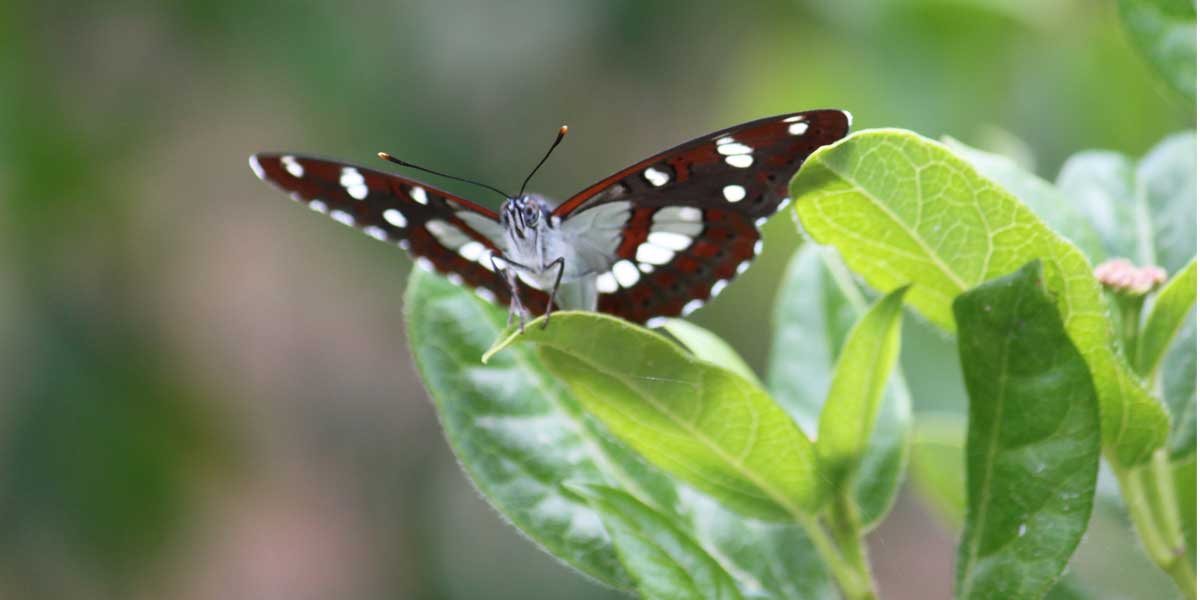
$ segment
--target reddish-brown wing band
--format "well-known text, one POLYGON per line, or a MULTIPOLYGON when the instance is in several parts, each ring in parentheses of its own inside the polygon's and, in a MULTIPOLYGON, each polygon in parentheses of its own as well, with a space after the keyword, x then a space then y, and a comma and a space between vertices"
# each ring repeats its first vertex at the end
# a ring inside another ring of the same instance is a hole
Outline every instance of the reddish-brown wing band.
MULTIPOLYGON (((502 278, 494 272, 489 256, 502 254, 497 245, 502 230, 496 214, 489 209, 422 183, 346 163, 296 155, 262 153, 250 157, 250 166, 260 178, 289 193, 293 199, 346 225, 358 228, 375 239, 396 244, 412 253, 420 267, 442 273, 452 282, 474 289, 481 297, 503 305, 509 302, 510 292, 502 278)), ((534 306, 545 305, 546 293, 522 285, 522 301, 534 306)))
POLYGON ((610 203, 627 203, 629 214, 618 245, 613 270, 598 277, 598 310, 640 323, 656 317, 687 314, 723 289, 730 280, 745 269, 761 247, 759 225, 786 203, 788 182, 806 158, 818 148, 843 138, 850 128, 849 114, 839 110, 816 110, 764 118, 705 135, 637 163, 593 184, 555 209, 554 214, 565 220, 610 203))

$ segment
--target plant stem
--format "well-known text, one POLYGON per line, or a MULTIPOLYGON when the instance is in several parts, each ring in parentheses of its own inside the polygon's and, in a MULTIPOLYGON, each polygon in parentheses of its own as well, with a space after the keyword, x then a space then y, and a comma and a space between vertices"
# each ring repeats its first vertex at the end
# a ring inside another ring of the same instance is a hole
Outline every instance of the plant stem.
POLYGON ((805 517, 801 522, 814 546, 833 575, 844 597, 848 600, 876 600, 876 596, 869 574, 859 568, 845 557, 817 519, 810 517, 805 517))
POLYGON ((1172 578, 1188 599, 1197 599, 1196 575, 1189 559, 1176 500, 1176 495, 1166 452, 1160 448, 1155 454, 1148 465, 1128 468, 1121 466, 1114 460, 1109 461, 1116 474, 1124 500, 1142 545, 1150 559, 1172 578))

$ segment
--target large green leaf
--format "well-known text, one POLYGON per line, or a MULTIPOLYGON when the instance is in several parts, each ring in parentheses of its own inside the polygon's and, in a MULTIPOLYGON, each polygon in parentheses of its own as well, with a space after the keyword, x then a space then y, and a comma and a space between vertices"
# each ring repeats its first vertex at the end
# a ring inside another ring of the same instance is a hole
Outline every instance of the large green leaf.
POLYGON ((1066 238, 1083 251, 1090 260, 1097 264, 1107 258, 1100 236, 1087 216, 1055 186, 1019 166, 1007 157, 975 149, 952 138, 946 138, 942 141, 960 156, 968 161, 982 175, 1001 185, 1028 207, 1056 232, 1066 238))
POLYGON ((1165 412, 1113 350, 1113 333, 1106 315, 1107 306, 1087 260, 1079 250, 1053 232, 1026 207, 999 185, 979 175, 971 166, 943 146, 905 130, 877 130, 857 133, 833 145, 821 148, 808 158, 791 184, 797 212, 805 229, 819 242, 835 246, 851 268, 878 290, 913 284, 906 301, 929 320, 947 330, 955 329, 950 302, 959 294, 991 278, 1008 273, 1033 259, 1045 262, 1045 285, 1054 295, 1068 334, 1086 358, 1101 400, 1102 426, 1106 447, 1121 464, 1141 464, 1166 440, 1167 421, 1165 412))
POLYGON ((406 299, 406 319, 412 352, 421 375, 437 409, 447 439, 473 483, 493 506, 507 519, 554 556, 612 586, 628 589, 633 586, 620 564, 597 514, 585 500, 563 493, 559 484, 568 480, 620 485, 651 505, 671 507, 677 502, 673 484, 604 432, 602 427, 586 415, 567 389, 546 371, 530 348, 515 348, 483 366, 478 359, 504 328, 505 313, 442 279, 416 270, 411 278, 406 299))
POLYGON ((885 388, 897 361, 900 349, 900 327, 904 295, 908 288, 902 287, 888 294, 875 303, 851 330, 839 355, 826 401, 820 417, 817 447, 825 472, 833 478, 833 485, 840 487, 845 479, 857 469, 869 443, 885 388))
POLYGON ((1166 284, 1156 296, 1140 335, 1133 360, 1135 371, 1144 377, 1152 377, 1159 365, 1172 341, 1181 328, 1196 302, 1196 263, 1194 259, 1166 284))
POLYGON ((970 402, 967 442, 967 515, 958 559, 958 598, 1040 598, 1059 576, 1088 526, 1098 471, 1100 448, 1096 397, 1086 363, 1065 332, 1054 298, 1048 295, 1039 263, 1031 263, 1011 275, 994 279, 960 296, 954 303, 960 351, 970 402))
POLYGON ((1107 257, 1125 257, 1140 265, 1159 264, 1174 274, 1195 255, 1196 191, 1196 153, 1194 132, 1184 132, 1167 137, 1138 162, 1116 152, 1088 151, 1074 155, 1065 163, 1057 179, 1057 186, 1088 217, 1103 240, 1107 257))
POLYGON ((620 489, 594 485, 570 485, 569 489, 587 499, 599 513, 625 567, 635 582, 637 589, 644 598, 666 599, 737 600, 743 598, 734 580, 717 561, 668 518, 620 489))
POLYGON ((555 314, 553 326, 542 328, 538 319, 521 334, 515 332, 500 341, 489 354, 503 356, 502 351, 518 342, 535 345, 543 363, 567 384, 584 407, 647 460, 747 516, 778 521, 803 521, 821 507, 828 493, 827 482, 820 477, 815 451, 811 443, 787 414, 763 390, 741 376, 694 357, 660 335, 607 315, 583 312, 564 312, 555 314))
POLYGON ((723 367, 740 375, 753 382, 758 383, 757 376, 736 351, 717 335, 697 325, 681 319, 669 319, 663 328, 681 343, 696 356, 715 365, 723 367))
MULTIPOLYGON (((854 322, 868 309, 865 300, 846 269, 832 253, 810 244, 797 251, 789 264, 775 304, 773 326, 774 336, 769 357, 768 380, 773 397, 808 431, 815 433, 824 400, 830 387, 837 354, 854 322)), ((886 516, 900 486, 907 461, 908 440, 911 423, 911 397, 898 370, 890 380, 873 426, 865 455, 854 475, 854 495, 864 527, 870 529, 886 516)))
POLYGON ((1130 36, 1151 64, 1173 87, 1195 102, 1196 96, 1196 9, 1194 0, 1119 0, 1118 5, 1121 18, 1130 36))

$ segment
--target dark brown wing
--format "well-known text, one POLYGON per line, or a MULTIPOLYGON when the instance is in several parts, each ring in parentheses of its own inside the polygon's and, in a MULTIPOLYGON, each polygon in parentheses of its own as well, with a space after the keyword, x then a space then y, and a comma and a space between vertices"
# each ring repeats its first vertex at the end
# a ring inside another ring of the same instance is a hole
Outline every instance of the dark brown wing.
POLYGON ((842 110, 815 110, 760 119, 702 136, 635 164, 586 188, 556 208, 553 215, 568 220, 608 204, 627 203, 628 214, 617 247, 613 270, 598 277, 598 310, 642 323, 654 317, 687 314, 721 290, 734 277, 743 271, 761 247, 759 225, 786 203, 788 181, 812 151, 843 138, 849 132, 850 116, 842 110))
MULTIPOLYGON (((261 153, 250 157, 250 166, 258 177, 290 194, 293 200, 382 241, 394 243, 412 253, 420 267, 442 273, 452 282, 472 288, 482 297, 502 305, 508 304, 510 293, 502 278, 493 272, 489 256, 501 254, 502 228, 495 212, 449 193, 419 182, 345 163, 292 154, 261 153)), ((547 296, 542 292, 525 287, 522 300, 544 303, 547 296)))

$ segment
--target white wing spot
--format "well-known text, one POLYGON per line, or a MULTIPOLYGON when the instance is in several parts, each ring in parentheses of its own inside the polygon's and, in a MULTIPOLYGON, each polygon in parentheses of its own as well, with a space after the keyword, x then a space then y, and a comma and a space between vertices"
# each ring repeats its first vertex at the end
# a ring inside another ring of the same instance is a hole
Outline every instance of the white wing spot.
POLYGON ((651 264, 643 262, 637 264, 639 269, 642 273, 648 274, 654 272, 654 266, 651 264))
POLYGON ((725 136, 716 140, 715 144, 720 145, 734 143, 735 139, 731 136, 725 136))
POLYGON ((361 173, 355 167, 343 167, 339 182, 342 187, 346 189, 347 193, 352 197, 359 200, 363 200, 367 197, 369 190, 361 173))
POLYGON ((647 240, 651 243, 671 250, 680 251, 684 250, 692 244, 693 238, 689 236, 678 233, 667 231, 652 231, 648 235, 647 240))
POLYGON ((783 123, 792 123, 799 122, 805 120, 805 117, 802 115, 794 115, 783 119, 783 123))
POLYGON ((390 207, 383 212, 383 218, 392 225, 399 228, 405 228, 407 225, 407 219, 401 211, 390 207))
POLYGON ((315 199, 308 203, 309 208, 314 211, 322 214, 326 214, 328 209, 326 203, 319 199, 315 199))
POLYGON ((767 217, 761 217, 755 220, 755 226, 759 228, 760 228, 766 224, 768 220, 767 217))
POLYGON ((653 167, 649 167, 643 172, 643 176, 653 185, 656 187, 660 187, 669 182, 670 178, 668 173, 657 169, 653 167))
POLYGON ((746 195, 746 191, 744 187, 740 185, 728 185, 724 187, 722 192, 726 200, 731 203, 735 203, 744 199, 746 195))
POLYGON ((410 197, 419 204, 426 205, 428 204, 428 198, 425 189, 414 185, 410 191, 410 197))
POLYGON ((354 226, 356 222, 352 215, 344 211, 335 209, 329 213, 333 219, 347 226, 354 226))
POLYGON ((684 305, 682 309, 681 314, 685 316, 689 315, 694 312, 702 306, 704 302, 698 299, 693 299, 684 305))
POLYGON ((622 287, 629 288, 636 284, 640 280, 640 275, 636 266, 628 260, 621 260, 613 265, 612 272, 617 281, 622 287))
POLYGON ((751 261, 747 260, 738 264, 736 271, 737 274, 741 274, 745 272, 750 267, 751 261))
POLYGON ((612 272, 606 272, 597 276, 596 281, 596 288, 599 293, 612 293, 617 291, 618 284, 616 279, 612 272))
POLYGON ((371 225, 363 228, 363 231, 370 236, 378 240, 386 241, 387 235, 383 229, 375 225, 371 225))
POLYGON ((476 295, 482 299, 489 302, 495 302, 497 299, 495 294, 490 289, 483 287, 479 287, 475 289, 476 295))
POLYGON ((463 283, 463 278, 457 273, 450 272, 452 273, 447 274, 446 277, 448 281, 457 286, 461 286, 463 283))
POLYGON ((748 168, 753 164, 754 160, 752 156, 748 154, 741 154, 739 155, 727 156, 724 161, 731 166, 738 168, 748 168))
POLYGON ((802 121, 791 124, 788 128, 788 133, 794 136, 802 135, 806 133, 808 129, 808 123, 802 121))
POLYGON ((416 261, 416 265, 421 269, 428 272, 433 272, 435 269, 434 264, 428 258, 424 257, 418 257, 416 261))
POLYGON ((761 254, 763 247, 763 241, 760 239, 755 242, 753 249, 754 254, 757 255, 761 254))
POLYGON ((753 149, 749 146, 735 142, 722 144, 718 143, 717 150, 720 154, 725 156, 746 154, 752 153, 753 149))
POLYGON ((728 284, 727 280, 722 279, 717 281, 712 287, 710 293, 710 297, 714 297, 718 295, 728 284))
POLYGON ((665 326, 669 320, 666 317, 658 316, 656 317, 652 317, 645 322, 645 326, 648 328, 657 328, 665 326))
POLYGON ((259 162, 257 156, 251 155, 249 158, 249 165, 252 170, 256 176, 260 179, 265 179, 265 175, 264 171, 259 162))
POLYGON ((473 262, 479 259, 486 249, 484 245, 477 241, 471 241, 461 246, 458 250, 458 254, 465 259, 473 262))
POLYGON ((790 201, 790 198, 786 197, 781 200, 776 209, 776 211, 784 210, 790 201))
POLYGON ((662 265, 671 261, 675 253, 671 250, 649 242, 644 242, 638 246, 636 254, 636 261, 658 265, 662 265))
POLYGON ((410 247, 409 241, 406 239, 402 239, 397 242, 398 246, 403 249, 407 251, 410 247))
POLYGON ((288 155, 283 155, 280 159, 288 173, 297 178, 303 177, 305 171, 302 165, 298 162, 294 156, 288 155))

